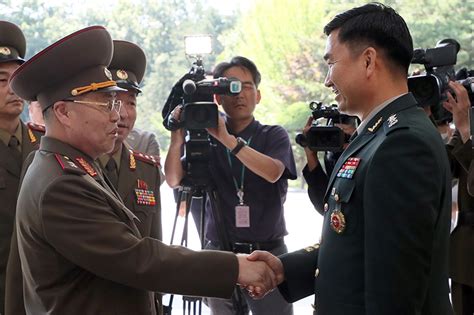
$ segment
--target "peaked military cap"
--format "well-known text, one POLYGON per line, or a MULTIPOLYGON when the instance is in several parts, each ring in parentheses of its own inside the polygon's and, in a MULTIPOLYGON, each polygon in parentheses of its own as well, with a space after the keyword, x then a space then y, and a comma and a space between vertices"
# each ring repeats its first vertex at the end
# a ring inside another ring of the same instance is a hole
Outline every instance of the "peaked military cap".
POLYGON ((5 21, 0 21, 0 63, 15 61, 22 63, 26 60, 24 60, 26 49, 26 42, 24 34, 18 26, 12 23, 5 21))
POLYGON ((113 43, 110 35, 103 26, 93 26, 78 31, 67 36, 46 48, 34 56, 18 68, 11 76, 10 83, 12 90, 19 96, 28 101, 39 101, 43 111, 58 101, 96 91, 101 92, 125 91, 118 87, 107 67, 112 59, 113 49, 113 43))
POLYGON ((140 47, 133 43, 127 41, 117 40, 113 40, 114 47, 114 51, 112 60, 109 67, 113 77, 120 88, 131 89, 141 93, 139 86, 144 76, 146 65, 146 57, 144 52, 140 47))

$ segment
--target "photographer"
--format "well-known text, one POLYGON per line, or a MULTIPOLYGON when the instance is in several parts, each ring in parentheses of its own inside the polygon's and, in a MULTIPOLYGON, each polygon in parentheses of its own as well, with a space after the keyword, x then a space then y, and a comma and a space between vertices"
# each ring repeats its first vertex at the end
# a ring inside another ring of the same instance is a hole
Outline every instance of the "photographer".
MULTIPOLYGON (((261 97, 258 87, 261 77, 254 63, 245 57, 236 56, 231 61, 218 64, 214 71, 214 77, 234 77, 242 82, 242 91, 235 95, 216 95, 216 99, 225 113, 225 118, 220 115, 217 128, 207 128, 208 133, 216 140, 216 145, 211 147, 209 166, 213 183, 220 201, 220 215, 223 222, 219 222, 213 215, 209 199, 205 207, 205 235, 207 242, 206 249, 216 249, 229 248, 221 243, 217 230, 223 226, 228 234, 230 248, 237 252, 251 252, 257 249, 267 250, 277 255, 287 252, 283 237, 287 234, 283 212, 283 203, 285 202, 288 184, 287 180, 296 178, 295 164, 287 132, 280 126, 263 125, 254 118, 253 113, 261 97)), ((262 300, 254 301, 245 290, 241 290, 243 298, 241 302, 245 314, 250 309, 254 315, 267 314, 293 314, 292 305, 286 302, 278 291, 271 292, 262 300)), ((170 146, 165 165, 166 180, 171 187, 179 186, 185 174, 180 158, 184 141, 183 129, 172 131, 170 146)), ((232 300, 208 299, 209 306, 213 314, 235 314, 240 307, 233 305, 232 300)), ((172 114, 174 119, 180 120, 181 107, 176 107, 172 114)))
POLYGON ((449 86, 452 92, 447 92, 448 100, 442 105, 453 114, 453 121, 457 129, 446 146, 451 164, 451 167, 454 177, 459 179, 458 202, 459 212, 457 226, 451 235, 450 248, 450 269, 452 298, 454 309, 457 314, 474 314, 474 276, 472 272, 472 266, 474 266, 474 199, 468 192, 468 181, 470 164, 472 164, 472 144, 469 120, 470 101, 466 89, 459 83, 450 81, 449 86))
MULTIPOLYGON (((303 175, 308 185, 308 195, 315 208, 320 214, 324 215, 323 205, 323 201, 329 179, 329 175, 331 174, 336 163, 342 152, 326 151, 324 155, 324 171, 318 160, 317 153, 306 146, 304 148, 307 159, 307 164, 303 170, 303 175)), ((335 124, 335 126, 341 129, 345 134, 347 139, 352 135, 356 128, 355 118, 344 115, 345 116, 342 120, 340 124, 335 124)), ((307 122, 303 130, 303 134, 306 135, 313 123, 313 117, 309 117, 307 122)), ((348 141, 346 141, 343 148, 345 149, 348 145, 348 141)))

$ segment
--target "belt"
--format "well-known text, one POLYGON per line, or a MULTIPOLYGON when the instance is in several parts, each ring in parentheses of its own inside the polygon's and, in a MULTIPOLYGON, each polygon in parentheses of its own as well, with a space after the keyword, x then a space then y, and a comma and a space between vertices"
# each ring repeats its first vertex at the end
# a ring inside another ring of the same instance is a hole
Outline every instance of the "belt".
POLYGON ((473 226, 474 228, 474 212, 464 212, 462 211, 458 213, 458 225, 466 225, 473 226))
MULTIPOLYGON (((243 241, 233 242, 230 243, 230 249, 235 253, 240 253, 249 254, 256 250, 261 250, 270 251, 285 244, 283 238, 273 240, 260 242, 247 242, 243 241)), ((220 247, 220 242, 214 241, 209 241, 212 245, 216 247, 220 247)))

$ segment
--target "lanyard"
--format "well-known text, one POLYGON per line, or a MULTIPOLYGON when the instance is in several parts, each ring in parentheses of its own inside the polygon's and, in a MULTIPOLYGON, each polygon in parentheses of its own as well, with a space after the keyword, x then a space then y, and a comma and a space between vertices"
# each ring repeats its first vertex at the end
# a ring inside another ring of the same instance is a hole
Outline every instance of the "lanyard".
MULTIPOLYGON (((232 160, 229 149, 226 149, 227 156, 229 165, 230 166, 234 184, 235 188, 237 192, 237 195, 239 199, 239 204, 242 205, 244 204, 243 200, 244 192, 244 184, 245 166, 242 162, 242 164, 240 187, 239 186, 237 180, 233 174, 232 169, 232 160)), ((252 139, 252 136, 247 140, 247 144, 249 147, 252 139)))

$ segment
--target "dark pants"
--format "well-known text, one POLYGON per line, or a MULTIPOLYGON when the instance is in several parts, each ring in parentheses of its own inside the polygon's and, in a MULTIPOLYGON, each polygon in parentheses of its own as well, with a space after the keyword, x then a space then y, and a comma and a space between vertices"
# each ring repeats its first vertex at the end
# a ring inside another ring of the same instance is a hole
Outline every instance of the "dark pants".
POLYGON ((462 284, 452 281, 451 286, 453 307, 456 315, 474 315, 474 288, 470 286, 462 284))

